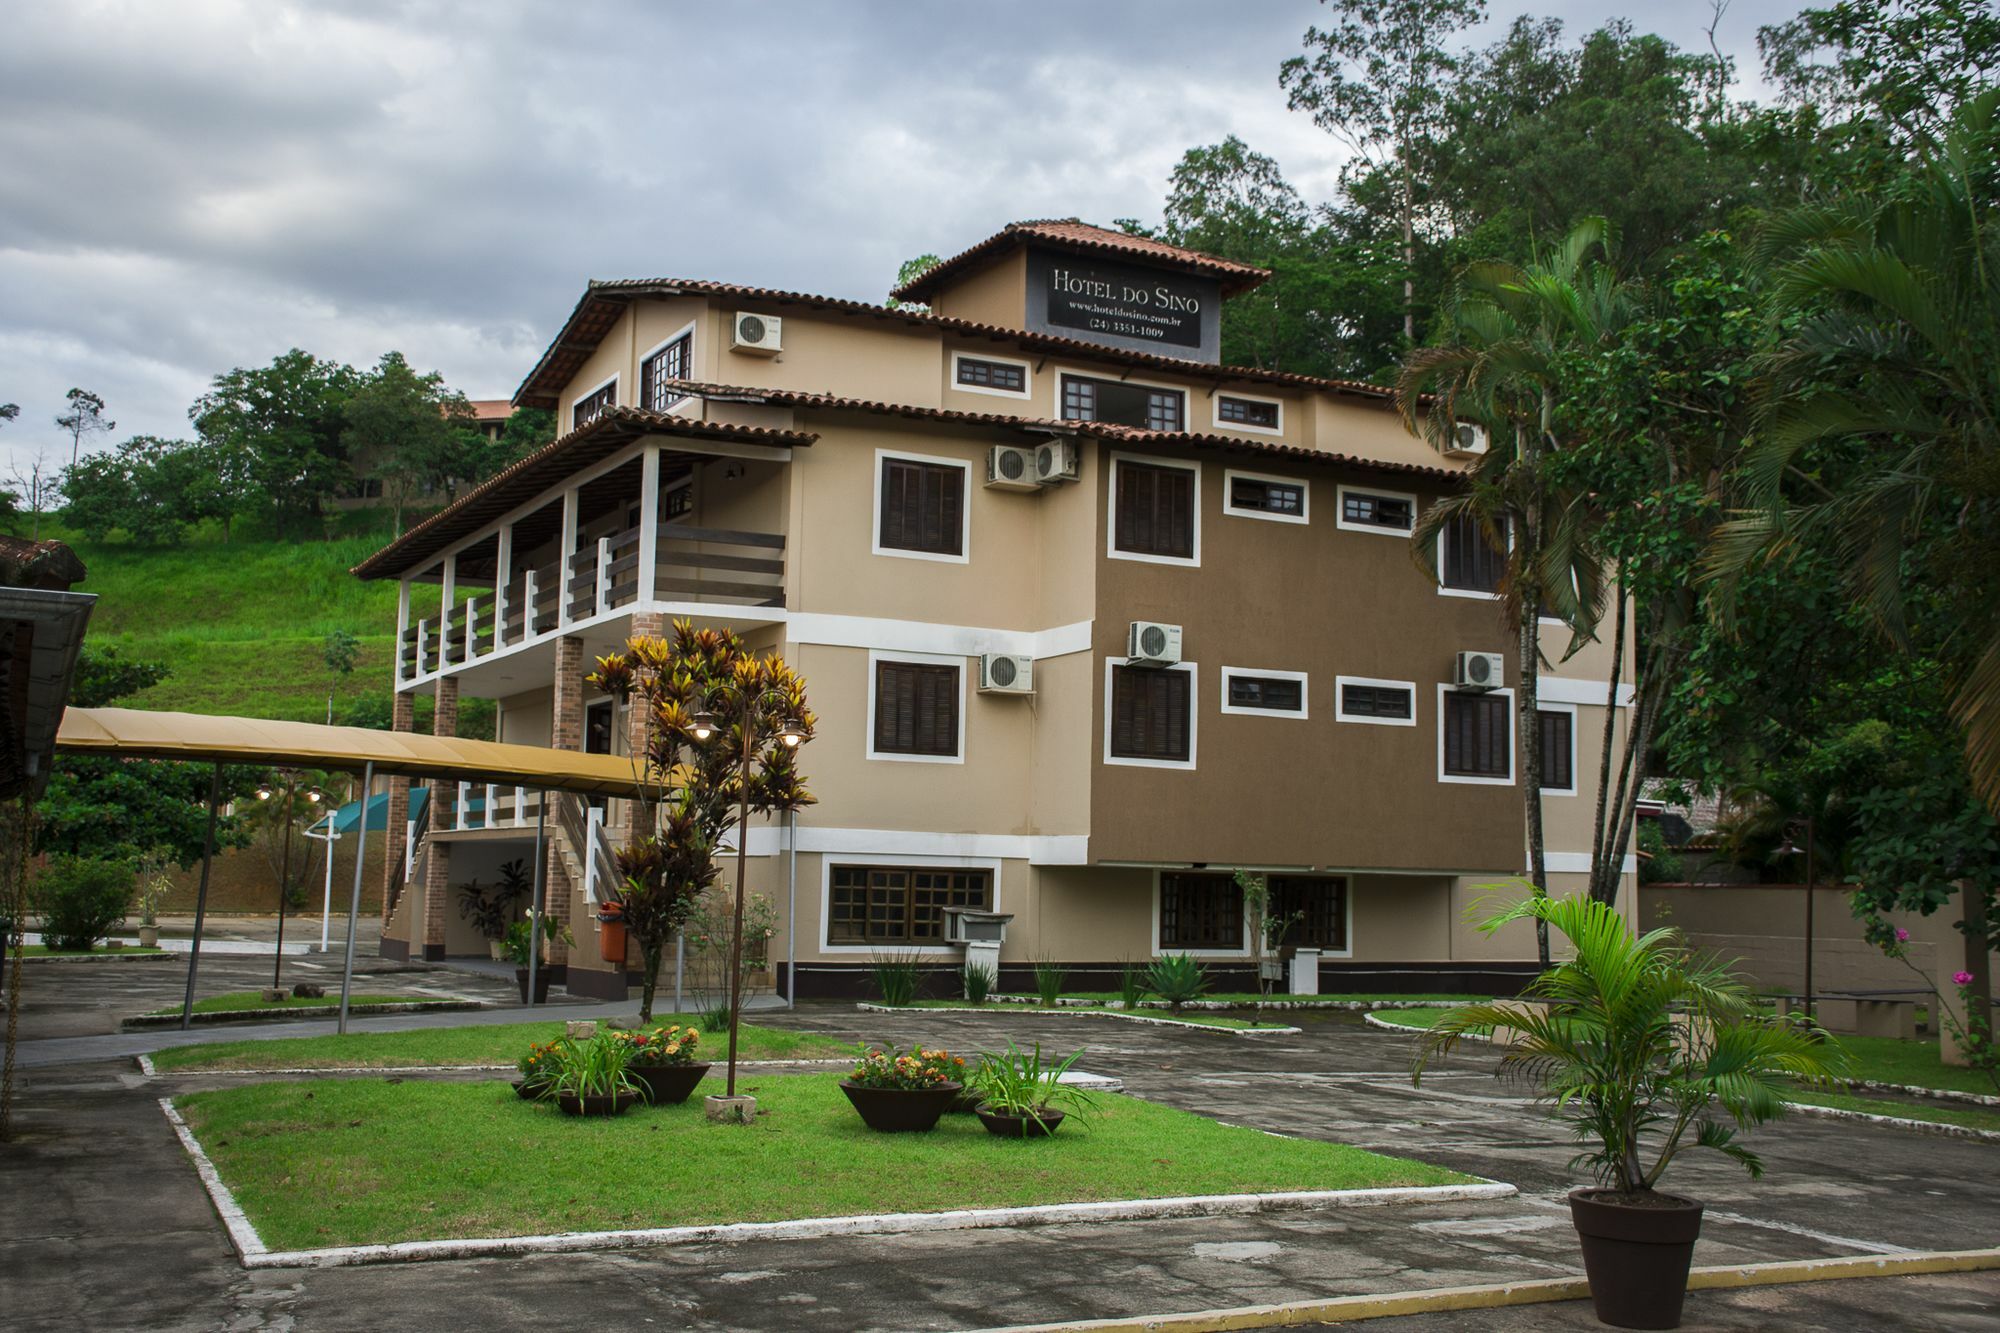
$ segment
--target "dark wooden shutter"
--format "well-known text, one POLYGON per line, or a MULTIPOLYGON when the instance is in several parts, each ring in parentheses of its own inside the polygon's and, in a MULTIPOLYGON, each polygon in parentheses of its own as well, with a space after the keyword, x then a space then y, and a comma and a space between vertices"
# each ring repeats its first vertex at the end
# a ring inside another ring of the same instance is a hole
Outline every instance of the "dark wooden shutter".
POLYGON ((1189 469, 1120 461, 1117 467, 1116 549, 1136 554, 1191 558, 1194 553, 1194 499, 1195 473, 1189 469))
POLYGON ((958 748, 958 667, 885 661, 877 663, 874 735, 877 753, 956 756, 958 748))
POLYGON ((1191 756, 1191 675, 1186 671, 1116 666, 1113 671, 1111 752, 1116 757, 1138 758, 1185 762, 1191 756))
POLYGON ((882 462, 881 531, 878 542, 882 547, 956 556, 963 554, 963 502, 966 470, 955 466, 886 457, 882 462))
POLYGON ((1509 776, 1511 764, 1511 700, 1502 695, 1450 692, 1445 695, 1445 770, 1448 775, 1503 778, 1509 776))
POLYGON ((1471 516, 1461 515, 1447 522, 1444 539, 1443 583, 1448 588, 1472 591, 1495 592, 1499 587, 1505 570, 1505 555, 1490 543, 1484 531, 1471 516))
POLYGON ((1563 711, 1539 711, 1542 783, 1545 788, 1572 789, 1575 785, 1572 761, 1573 735, 1573 715, 1563 711))

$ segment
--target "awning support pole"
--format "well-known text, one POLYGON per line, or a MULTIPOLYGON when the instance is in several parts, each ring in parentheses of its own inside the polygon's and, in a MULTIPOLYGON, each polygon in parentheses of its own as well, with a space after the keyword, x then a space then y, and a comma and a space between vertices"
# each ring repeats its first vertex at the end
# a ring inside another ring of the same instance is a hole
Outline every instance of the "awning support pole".
MULTIPOLYGON (((347 1031, 349 1008, 365 857, 367 824, 367 796, 372 788, 373 764, 372 760, 366 762, 362 781, 363 803, 357 830, 357 845, 348 919, 347 935, 337 1030, 344 1036, 347 1031)), ((328 856, 331 862, 333 842, 329 837, 328 856)))
POLYGON ((190 1027, 199 959, 215 844, 222 766, 218 760, 212 768, 208 807, 207 827, 193 933, 180 1028, 187 1031, 190 1027))
POLYGON ((535 1002, 538 961, 539 920, 543 905, 546 864, 545 835, 546 815, 551 793, 543 789, 539 798, 536 831, 534 877, 531 895, 530 932, 528 947, 526 1006, 532 1008, 535 1002))
POLYGON ((789 903, 786 933, 787 940, 786 1008, 794 1009, 796 1005, 797 871, 797 810, 788 812, 787 842, 789 903))

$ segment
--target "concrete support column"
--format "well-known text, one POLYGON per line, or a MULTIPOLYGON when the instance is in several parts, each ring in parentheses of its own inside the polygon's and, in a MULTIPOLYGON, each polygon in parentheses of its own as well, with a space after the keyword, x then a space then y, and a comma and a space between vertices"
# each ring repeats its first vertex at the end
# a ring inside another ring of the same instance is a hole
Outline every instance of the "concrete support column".
MULTIPOLYGON (((456 823, 456 784, 434 781, 430 788, 428 823, 431 833, 425 871, 420 956, 425 959, 443 958, 445 952, 447 911, 450 893, 450 844, 441 841, 434 835, 456 823)), ((456 736, 459 688, 457 676, 446 675, 436 681, 433 735, 443 737, 456 736)))
MULTIPOLYGON (((408 801, 411 783, 406 776, 389 778, 385 836, 384 889, 382 897, 382 922, 385 930, 401 896, 405 884, 403 870, 408 840, 408 801)), ((399 691, 392 696, 392 731, 406 733, 413 731, 413 694, 399 691)))
MULTIPOLYGON (((579 752, 583 745, 584 648, 582 638, 567 635, 556 640, 553 685, 551 748, 579 752)), ((556 920, 567 923, 581 943, 594 937, 587 923, 576 920, 580 886, 572 884, 561 852, 552 839, 548 848, 547 899, 549 914, 556 920)), ((547 958, 551 966, 569 963, 568 950, 558 941, 550 942, 547 958)))

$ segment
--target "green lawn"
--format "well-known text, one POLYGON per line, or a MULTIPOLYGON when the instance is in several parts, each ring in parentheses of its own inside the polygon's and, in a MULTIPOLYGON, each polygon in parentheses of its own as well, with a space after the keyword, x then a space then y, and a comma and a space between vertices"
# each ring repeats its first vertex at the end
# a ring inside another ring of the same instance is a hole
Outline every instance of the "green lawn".
MULTIPOLYGON (((397 1032, 212 1043, 168 1048, 152 1055, 155 1068, 161 1071, 294 1069, 362 1069, 392 1067, 512 1065, 532 1042, 553 1040, 565 1030, 560 1021, 425 1029, 397 1032)), ((856 1047, 824 1037, 745 1024, 739 1029, 739 1058, 756 1060, 825 1058, 858 1054, 856 1047)), ((702 1034, 703 1051, 712 1058, 725 1049, 725 1036, 702 1034)), ((657 1023, 692 1023, 690 1016, 656 1015, 657 1023)))
POLYGON ((1905 1101, 1859 1095, 1815 1091, 1794 1091, 1787 1097, 1790 1101, 1886 1116, 1948 1124, 1983 1130, 2000 1131, 2000 1110, 1961 1106, 1949 1103, 1905 1101))
MULTIPOLYGON (((1305 1003, 1322 1002, 1373 1003, 1427 1001, 1450 1004, 1484 1001, 1492 997, 1444 993, 1326 993, 1308 996, 1296 996, 1283 992, 1274 992, 1267 1000, 1272 1003, 1287 1002, 1305 1003)), ((1265 1001, 1264 997, 1248 992, 1219 992, 1202 995, 1201 999, 1206 1002, 1219 1002, 1249 1007, 1265 1001)), ((1111 991, 1066 992, 1061 997, 1066 1000, 1088 1000, 1098 1005, 1123 1000, 1122 992, 1111 991)), ((1146 999, 1150 1004, 1156 998, 1149 994, 1146 999)))
POLYGON ((1407 1027, 1427 1029, 1435 1025, 1442 1016, 1450 1010, 1445 1007, 1403 1009, 1388 1011, 1375 1016, 1380 1021, 1407 1027))
MULTIPOLYGON (((297 1008, 339 1007, 338 990, 331 990, 327 996, 315 998, 296 997, 288 994, 280 1001, 265 1001, 259 992, 251 991, 230 993, 198 999, 193 1006, 194 1013, 240 1012, 297 1008)), ((350 1008, 417 1002, 430 997, 377 994, 358 994, 350 996, 350 1008)), ((149 1016, 173 1015, 181 1012, 180 1004, 149 1011, 149 1016)))
POLYGON ((616 1119, 580 1120, 517 1098, 505 1083, 390 1082, 369 1079, 267 1084, 187 1095, 176 1102, 267 1245, 278 1248, 609 1229, 1229 1192, 1438 1185, 1467 1179, 1443 1169, 1328 1143, 1275 1137, 1117 1095, 1103 1095, 1091 1120, 1044 1141, 995 1139, 972 1116, 949 1116, 930 1134, 876 1134, 864 1128, 830 1075, 759 1076, 743 1084, 764 1111, 751 1127, 709 1125, 697 1096, 679 1107, 641 1108, 616 1119))
POLYGON ((159 956, 167 951, 156 948, 128 947, 116 950, 100 947, 88 950, 54 949, 44 945, 23 945, 24 956, 31 957, 137 956, 159 956))
MULTIPOLYGON (((906 1007, 923 1008, 1002 1015, 1043 1014, 1054 1012, 1081 1014, 1108 1014, 1118 1017, 1128 1017, 1125 1010, 1088 1006, 1062 1006, 1058 1012, 1018 1005, 991 1003, 971 1005, 961 1000, 919 1000, 906 1007)), ((1200 1026, 1244 1030, 1256 1030, 1287 1027, 1284 1023, 1267 1021, 1260 1023, 1208 1011, 1185 1011, 1179 1014, 1173 1014, 1165 1010, 1134 1011, 1134 1016, 1172 1021, 1200 1026)))

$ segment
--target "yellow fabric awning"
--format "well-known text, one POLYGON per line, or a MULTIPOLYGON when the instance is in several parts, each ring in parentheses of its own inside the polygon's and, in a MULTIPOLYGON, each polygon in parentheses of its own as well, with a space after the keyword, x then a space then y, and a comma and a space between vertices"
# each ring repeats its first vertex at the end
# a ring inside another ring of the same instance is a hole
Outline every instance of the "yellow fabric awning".
POLYGON ((65 709, 55 742, 56 752, 359 772, 371 761, 377 773, 569 792, 574 794, 633 797, 639 786, 639 775, 631 759, 506 743, 310 723, 113 708, 65 709))

